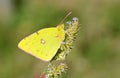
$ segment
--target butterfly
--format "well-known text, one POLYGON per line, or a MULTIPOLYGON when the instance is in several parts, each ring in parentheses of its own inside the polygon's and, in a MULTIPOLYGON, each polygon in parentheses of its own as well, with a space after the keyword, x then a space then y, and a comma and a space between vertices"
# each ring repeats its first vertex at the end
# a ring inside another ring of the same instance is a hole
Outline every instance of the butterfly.
POLYGON ((61 24, 56 27, 45 28, 38 31, 28 36, 22 40, 20 42, 18 45, 19 48, 28 53, 42 60, 46 61, 50 61, 55 55, 57 51, 60 47, 61 44, 65 37, 64 24, 61 24))
MULTIPOLYGON (((50 61, 56 54, 58 49, 60 48, 61 44, 65 38, 65 35, 64 24, 59 24, 58 26, 54 27, 40 29, 39 31, 35 32, 32 34, 26 37, 19 42, 18 47, 23 50, 23 51, 36 57, 44 61, 50 61)), ((69 15, 72 14, 70 13, 72 12, 68 13, 66 17, 64 19, 69 15)))

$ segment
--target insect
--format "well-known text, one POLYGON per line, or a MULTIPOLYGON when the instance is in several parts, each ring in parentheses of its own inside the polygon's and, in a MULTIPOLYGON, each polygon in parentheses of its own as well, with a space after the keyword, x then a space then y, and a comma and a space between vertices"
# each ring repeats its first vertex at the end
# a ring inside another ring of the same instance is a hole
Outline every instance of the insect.
MULTIPOLYGON (((54 57, 57 52, 58 48, 59 49, 62 42, 65 38, 65 35, 64 24, 60 24, 55 27, 53 27, 41 29, 38 31, 26 37, 19 42, 18 47, 27 53, 32 55, 44 61, 49 61, 54 57)), ((69 12, 63 20, 69 15, 72 13, 70 11, 70 14, 69 12)))

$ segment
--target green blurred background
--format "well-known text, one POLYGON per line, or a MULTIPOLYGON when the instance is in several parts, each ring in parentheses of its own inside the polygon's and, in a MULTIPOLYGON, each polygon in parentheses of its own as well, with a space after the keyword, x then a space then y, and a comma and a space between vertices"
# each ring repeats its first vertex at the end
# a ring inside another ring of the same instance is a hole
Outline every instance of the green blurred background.
POLYGON ((29 34, 30 34, 42 28, 47 27, 55 26, 60 23, 60 22, 68 12, 73 11, 72 15, 69 16, 65 22, 72 19, 72 17, 78 17, 81 25, 81 28, 77 37, 77 39, 74 44, 74 47, 71 52, 68 56, 66 61, 69 67, 69 69, 66 74, 64 74, 63 78, 120 78, 120 0, 0 0, 0 78, 37 78, 37 77, 44 69, 48 63, 42 61, 37 59, 30 55, 21 51, 17 46, 18 42, 23 38, 29 34))

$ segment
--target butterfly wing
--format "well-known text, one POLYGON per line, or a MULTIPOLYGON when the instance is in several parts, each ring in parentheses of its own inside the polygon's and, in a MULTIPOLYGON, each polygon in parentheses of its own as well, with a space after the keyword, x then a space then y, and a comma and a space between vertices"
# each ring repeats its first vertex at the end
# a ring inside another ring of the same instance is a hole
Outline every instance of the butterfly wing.
POLYGON ((59 29, 58 27, 46 28, 38 31, 34 33, 20 41, 20 43, 18 45, 19 48, 32 55, 42 60, 46 61, 50 61, 55 55, 60 46, 62 41, 64 40, 65 34, 65 33, 63 28, 60 29, 60 27, 64 26, 63 24, 59 26, 59 29))

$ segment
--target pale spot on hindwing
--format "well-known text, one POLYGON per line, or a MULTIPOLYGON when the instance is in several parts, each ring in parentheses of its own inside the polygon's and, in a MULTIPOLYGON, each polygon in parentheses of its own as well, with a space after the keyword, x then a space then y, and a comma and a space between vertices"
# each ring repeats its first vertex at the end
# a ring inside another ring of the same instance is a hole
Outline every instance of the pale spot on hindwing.
POLYGON ((45 44, 47 42, 43 39, 41 39, 40 42, 41 44, 45 44))

